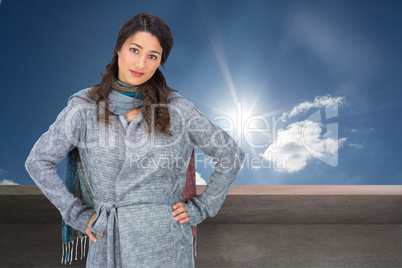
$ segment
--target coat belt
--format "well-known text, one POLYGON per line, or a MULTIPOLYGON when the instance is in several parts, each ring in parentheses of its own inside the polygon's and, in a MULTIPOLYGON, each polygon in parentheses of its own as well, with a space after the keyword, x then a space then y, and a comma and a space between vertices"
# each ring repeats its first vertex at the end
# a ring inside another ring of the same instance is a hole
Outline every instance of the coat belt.
POLYGON ((107 268, 113 268, 117 267, 116 250, 119 246, 119 241, 116 237, 118 231, 118 223, 117 208, 131 206, 141 204, 167 204, 172 205, 175 203, 180 202, 180 197, 176 195, 170 194, 165 194, 163 195, 150 195, 140 196, 122 201, 119 201, 115 203, 104 203, 99 206, 96 211, 96 217, 92 222, 90 226, 90 231, 97 233, 103 233, 106 229, 107 235, 107 268))

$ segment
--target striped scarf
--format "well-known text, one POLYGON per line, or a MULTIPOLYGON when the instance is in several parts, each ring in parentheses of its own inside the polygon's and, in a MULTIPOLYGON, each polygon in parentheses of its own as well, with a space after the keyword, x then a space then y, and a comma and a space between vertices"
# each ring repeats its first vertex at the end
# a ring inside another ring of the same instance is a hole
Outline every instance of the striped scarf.
MULTIPOLYGON (((67 188, 74 196, 79 198, 83 204, 91 208, 94 208, 93 201, 93 197, 87 182, 84 172, 78 149, 75 148, 67 154, 67 170, 65 184, 67 188)), ((78 247, 80 244, 80 260, 85 256, 87 241, 87 234, 75 229, 70 226, 62 219, 62 256, 61 263, 64 264, 71 263, 75 254, 75 260, 77 260, 78 252, 78 247)), ((196 196, 196 179, 194 155, 194 149, 193 149, 186 175, 186 182, 182 194, 182 199, 184 203, 189 199, 196 196)), ((136 94, 137 86, 130 86, 120 81, 115 78, 112 84, 113 90, 134 98, 136 94)), ((196 249, 197 241, 197 225, 191 226, 191 227, 194 238, 194 256, 197 255, 196 249)), ((136 99, 134 100, 143 99, 140 93, 136 99)))

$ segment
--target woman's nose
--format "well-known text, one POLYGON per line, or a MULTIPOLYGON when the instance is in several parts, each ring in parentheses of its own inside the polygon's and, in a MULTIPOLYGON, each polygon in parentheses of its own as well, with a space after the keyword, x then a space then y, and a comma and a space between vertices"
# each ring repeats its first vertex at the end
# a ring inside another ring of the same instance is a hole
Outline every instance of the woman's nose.
POLYGON ((145 67, 145 62, 146 58, 143 54, 143 56, 138 57, 136 62, 135 65, 138 70, 144 69, 145 67))

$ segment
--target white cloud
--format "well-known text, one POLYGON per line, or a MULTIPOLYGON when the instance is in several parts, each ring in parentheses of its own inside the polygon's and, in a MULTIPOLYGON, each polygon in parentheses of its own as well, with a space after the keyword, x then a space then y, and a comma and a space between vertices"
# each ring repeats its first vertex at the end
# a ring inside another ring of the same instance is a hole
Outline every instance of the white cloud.
POLYGON ((11 180, 9 180, 5 179, 1 180, 2 176, 3 178, 5 177, 4 174, 6 174, 6 170, 0 168, 0 185, 19 185, 19 184, 14 182, 11 180))
POLYGON ((196 185, 205 185, 207 184, 205 180, 201 177, 200 173, 196 172, 196 185))
POLYGON ((307 164, 310 159, 314 157, 328 164, 335 163, 337 164, 338 150, 346 140, 347 138, 336 139, 329 137, 328 132, 322 135, 323 129, 320 123, 304 120, 306 121, 296 122, 289 125, 286 130, 278 131, 276 139, 266 150, 262 156, 267 160, 273 163, 273 166, 276 171, 286 172, 294 172, 302 170, 307 164), (277 165, 276 163, 280 157, 284 165, 277 165))
POLYGON ((326 107, 331 108, 330 106, 341 104, 344 99, 344 97, 336 97, 336 98, 329 95, 325 95, 327 96, 316 96, 313 102, 310 102, 306 101, 294 107, 293 107, 291 111, 287 113, 283 113, 283 120, 290 119, 290 118, 307 111, 310 109, 315 108, 320 109, 318 108, 326 107))
POLYGON ((348 144, 349 146, 354 148, 361 149, 364 147, 360 144, 348 144))
POLYGON ((13 180, 2 179, 4 180, 0 182, 0 185, 19 185, 19 184, 12 181, 13 180))

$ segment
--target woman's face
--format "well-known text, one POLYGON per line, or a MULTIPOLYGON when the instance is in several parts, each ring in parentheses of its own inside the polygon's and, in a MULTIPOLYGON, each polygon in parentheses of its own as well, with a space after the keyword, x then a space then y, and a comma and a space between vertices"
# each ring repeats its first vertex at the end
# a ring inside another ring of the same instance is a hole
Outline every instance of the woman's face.
POLYGON ((151 78, 160 64, 162 53, 162 48, 157 37, 154 36, 147 32, 139 31, 127 39, 119 51, 117 52, 118 56, 118 79, 124 83, 135 86, 143 84, 151 78))

